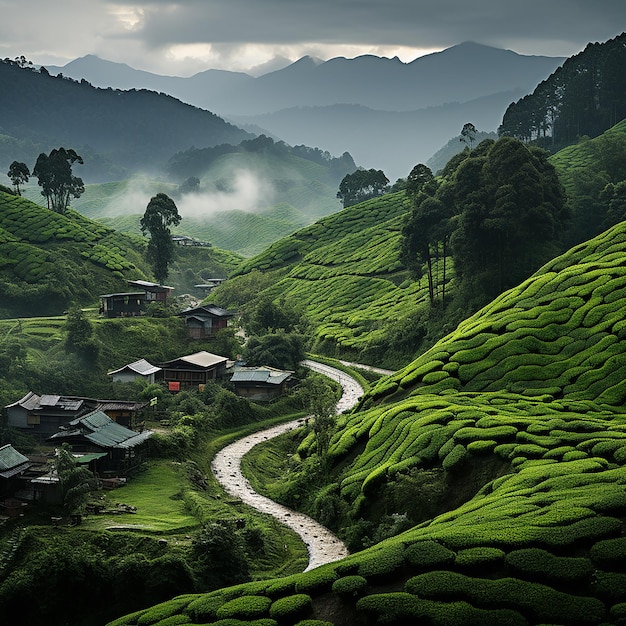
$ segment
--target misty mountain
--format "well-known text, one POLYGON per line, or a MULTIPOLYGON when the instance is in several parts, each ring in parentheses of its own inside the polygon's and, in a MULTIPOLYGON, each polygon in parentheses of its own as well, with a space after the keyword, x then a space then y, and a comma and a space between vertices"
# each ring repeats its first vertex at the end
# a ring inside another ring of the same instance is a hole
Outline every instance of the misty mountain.
POLYGON ((39 153, 60 146, 72 147, 86 159, 80 173, 86 182, 121 179, 136 171, 159 173, 172 155, 195 146, 209 147, 224 144, 236 145, 253 135, 227 122, 212 112, 185 103, 169 95, 146 90, 97 89, 88 82, 50 75, 46 70, 39 71, 9 62, 0 62, 0 166, 6 168, 14 160, 24 161, 32 168, 39 153))
POLYGON ((415 162, 425 162, 469 121, 485 133, 496 130, 508 105, 532 90, 562 64, 564 58, 520 55, 512 51, 466 42, 440 52, 420 57, 411 62, 366 55, 351 59, 340 57, 326 61, 305 57, 282 69, 255 77, 242 73, 211 70, 186 78, 160 76, 90 56, 78 59, 59 69, 65 75, 103 87, 154 89, 213 112, 241 126, 259 129, 292 145, 305 144, 338 154, 348 151, 359 165, 383 169, 390 179, 406 176, 415 162))
POLYGON ((382 169, 392 183, 398 178, 405 178, 416 163, 425 163, 453 136, 458 136, 464 124, 470 120, 479 130, 496 130, 508 105, 525 93, 521 91, 494 94, 461 104, 457 103, 404 112, 380 111, 357 105, 337 105, 322 107, 296 107, 269 114, 245 117, 236 115, 229 120, 243 128, 263 128, 265 133, 280 137, 289 144, 301 142, 307 145, 322 145, 334 155, 347 146, 356 163, 366 168, 382 169))

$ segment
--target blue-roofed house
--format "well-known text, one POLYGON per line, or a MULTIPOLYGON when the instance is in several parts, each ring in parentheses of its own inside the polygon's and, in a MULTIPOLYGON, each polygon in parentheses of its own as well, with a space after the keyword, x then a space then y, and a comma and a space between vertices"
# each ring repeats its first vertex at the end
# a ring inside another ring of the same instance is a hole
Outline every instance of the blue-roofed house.
POLYGON ((97 410, 76 419, 47 439, 47 443, 61 445, 67 442, 71 447, 74 455, 88 455, 94 466, 94 472, 101 476, 125 476, 144 462, 146 458, 145 442, 150 438, 153 432, 149 430, 134 431, 116 422, 110 418, 102 411, 97 410))
POLYGON ((235 393, 240 396, 256 402, 267 402, 276 399, 286 392, 293 376, 293 372, 272 368, 268 366, 254 367, 246 367, 244 366, 235 368, 230 380, 234 387, 235 393))

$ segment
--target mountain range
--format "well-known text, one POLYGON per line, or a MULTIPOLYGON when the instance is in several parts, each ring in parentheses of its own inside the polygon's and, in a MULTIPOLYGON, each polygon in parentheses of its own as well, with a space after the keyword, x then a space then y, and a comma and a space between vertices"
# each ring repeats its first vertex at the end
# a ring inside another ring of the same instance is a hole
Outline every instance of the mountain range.
POLYGON ((440 52, 420 57, 409 63, 370 55, 349 59, 339 57, 323 62, 311 57, 304 57, 282 69, 255 77, 239 72, 208 70, 186 78, 159 75, 137 70, 90 55, 73 61, 62 67, 48 66, 48 71, 79 80, 85 79, 95 86, 123 89, 148 89, 166 93, 185 102, 210 111, 247 130, 281 139, 291 145, 305 144, 338 154, 348 151, 361 166, 384 170, 390 180, 407 175, 415 163, 424 162, 459 131, 465 122, 472 122, 480 131, 496 131, 508 104, 531 91, 561 65, 564 59, 560 57, 524 56, 511 51, 466 42, 440 52))

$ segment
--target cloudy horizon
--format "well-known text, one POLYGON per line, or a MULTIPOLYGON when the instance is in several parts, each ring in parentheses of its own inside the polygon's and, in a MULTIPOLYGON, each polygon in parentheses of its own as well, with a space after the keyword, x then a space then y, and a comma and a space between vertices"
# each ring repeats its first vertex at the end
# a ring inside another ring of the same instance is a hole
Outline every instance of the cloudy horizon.
POLYGON ((590 42, 605 41, 620 34, 626 24, 626 4, 621 0, 598 0, 592 4, 582 0, 528 0, 523 3, 498 0, 482 0, 468 3, 463 0, 299 0, 293 3, 282 0, 138 0, 67 0, 61 4, 37 0, 0 0, 1 14, 13 17, 0 22, 0 58, 22 56, 37 64, 62 66, 75 59, 90 54, 138 69, 166 75, 188 76, 211 68, 253 73, 287 64, 307 55, 325 60, 339 56, 351 58, 365 54, 398 58, 403 62, 468 41, 512 50, 520 54, 566 57, 579 53, 590 42))

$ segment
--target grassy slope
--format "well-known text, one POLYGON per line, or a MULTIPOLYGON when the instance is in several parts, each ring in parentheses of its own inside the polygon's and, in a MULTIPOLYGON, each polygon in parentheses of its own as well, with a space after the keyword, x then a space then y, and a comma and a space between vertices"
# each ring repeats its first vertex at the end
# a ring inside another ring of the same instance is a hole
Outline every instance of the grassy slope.
MULTIPOLYGON (((245 256, 257 255, 274 242, 322 217, 337 211, 340 207, 336 194, 338 184, 331 180, 328 169, 311 161, 293 156, 285 158, 270 154, 242 152, 224 155, 217 159, 200 178, 201 197, 175 198, 184 219, 175 232, 211 242, 216 247, 234 251, 245 256), (215 186, 217 182, 231 186, 232 193, 219 193, 215 186), (194 205, 194 214, 201 210, 201 216, 195 217, 185 211, 185 206, 194 205), (247 177, 237 184, 237 176, 244 172, 247 177)), ((178 186, 140 177, 128 180, 87 186, 84 194, 72 204, 76 210, 93 219, 100 219, 108 225, 123 232, 139 233, 139 220, 150 196, 159 191, 175 196, 178 186)), ((38 189, 31 185, 26 191, 35 199, 38 189)))
POLYGON ((116 625, 152 623, 169 615, 180 614, 180 623, 212 623, 223 617, 276 619, 287 614, 286 623, 295 624, 303 615, 336 623, 400 623, 421 618, 435 624, 526 623, 617 624, 626 614, 626 577, 624 570, 626 503, 626 425, 625 400, 626 329, 622 314, 626 304, 626 222, 622 224, 552 261, 520 286, 501 295, 399 373, 381 381, 365 398, 361 409, 342 417, 330 451, 340 472, 337 479, 341 496, 359 507, 411 469, 442 469, 452 481, 466 481, 476 466, 498 465, 498 474, 485 479, 472 498, 398 536, 328 566, 280 580, 261 582, 179 599, 115 621, 116 625), (266 597, 267 604, 255 597, 242 601, 241 596, 266 597))
MULTIPOLYGON (((99 294, 127 290, 126 279, 151 278, 143 253, 146 243, 144 238, 118 232, 71 210, 65 215, 55 213, 24 198, 0 192, 0 293, 2 297, 0 317, 60 314, 72 304, 89 305, 97 302, 99 294)), ((185 250, 185 267, 201 273, 202 268, 212 275, 225 276, 239 264, 242 257, 213 248, 198 251, 198 268, 185 250)), ((174 275, 183 271, 174 264, 171 271, 174 275)))
POLYGON ((214 296, 228 304, 231 289, 236 290, 238 278, 256 269, 271 276, 273 283, 266 293, 273 297, 283 297, 304 308, 314 328, 314 351, 330 354, 341 354, 354 360, 367 359, 367 351, 389 343, 390 334, 415 317, 417 312, 428 312, 426 282, 411 282, 398 257, 400 233, 404 216, 408 210, 403 192, 386 195, 339 211, 275 243, 264 252, 243 263, 229 282, 217 290, 214 296))

